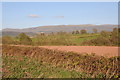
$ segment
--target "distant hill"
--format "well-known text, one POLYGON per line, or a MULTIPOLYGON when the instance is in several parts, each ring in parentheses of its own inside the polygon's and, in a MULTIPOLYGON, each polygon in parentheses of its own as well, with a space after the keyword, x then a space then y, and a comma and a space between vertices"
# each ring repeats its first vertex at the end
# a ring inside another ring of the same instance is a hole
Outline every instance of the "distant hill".
MULTIPOLYGON (((16 36, 20 34, 21 32, 9 31, 2 31, 2 35, 0 32, 0 36, 7 36, 7 35, 15 37, 16 36)), ((23 32, 29 36, 33 36, 37 34, 30 32, 29 32, 23 32)))
POLYGON ((60 25, 46 26, 42 26, 29 28, 19 29, 15 29, 7 28, 2 30, 3 35, 6 35, 15 36, 22 32, 23 32, 31 36, 36 34, 37 33, 42 32, 46 33, 57 32, 63 31, 67 32, 71 32, 75 30, 79 30, 84 29, 88 31, 90 34, 92 32, 93 28, 96 28, 98 31, 99 32, 103 30, 110 31, 112 31, 113 28, 117 28, 119 26, 115 25, 111 25, 107 24, 103 25, 95 25, 88 24, 84 25, 60 25))

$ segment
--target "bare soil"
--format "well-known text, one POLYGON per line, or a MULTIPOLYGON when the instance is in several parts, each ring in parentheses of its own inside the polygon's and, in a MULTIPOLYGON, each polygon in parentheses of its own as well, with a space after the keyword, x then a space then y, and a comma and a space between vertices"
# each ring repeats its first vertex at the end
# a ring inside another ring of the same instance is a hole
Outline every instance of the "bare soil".
MULTIPOLYGON (((70 52, 70 51, 75 52, 79 54, 86 54, 84 53, 90 54, 94 53, 96 55, 100 56, 109 57, 118 56, 118 50, 120 50, 120 47, 106 46, 36 46, 38 47, 47 48, 48 49, 57 50, 61 51, 70 52)), ((16 45, 14 46, 19 46, 24 47, 22 46, 27 47, 33 47, 31 46, 20 45, 16 45)))
POLYGON ((50 49, 58 50, 63 51, 67 51, 65 52, 71 51, 76 52, 80 54, 88 53, 87 54, 95 53, 95 55, 104 56, 109 57, 118 56, 118 49, 120 49, 120 47, 116 47, 102 46, 40 46, 42 47, 50 49))

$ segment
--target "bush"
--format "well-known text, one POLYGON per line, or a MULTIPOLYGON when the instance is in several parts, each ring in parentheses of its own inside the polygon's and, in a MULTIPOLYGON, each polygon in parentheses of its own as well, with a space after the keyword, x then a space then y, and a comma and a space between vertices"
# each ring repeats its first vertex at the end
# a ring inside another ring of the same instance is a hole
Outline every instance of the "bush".
POLYGON ((23 44, 31 45, 32 43, 32 42, 31 38, 24 33, 20 33, 22 34, 19 34, 18 38, 19 38, 20 43, 23 44))
POLYGON ((13 44, 14 42, 14 40, 9 36, 3 36, 2 39, 2 43, 5 44, 13 44))
POLYGON ((75 34, 75 31, 72 31, 72 34, 75 34))
POLYGON ((118 39, 120 39, 119 35, 118 34, 118 29, 116 28, 114 28, 111 35, 110 41, 115 45, 119 45, 119 43, 118 39))
POLYGON ((87 41, 83 42, 84 45, 92 45, 99 46, 106 45, 104 46, 112 45, 112 44, 108 38, 102 37, 98 37, 98 38, 87 41))
POLYGON ((109 37, 110 36, 109 32, 103 30, 103 31, 100 32, 101 36, 104 37, 109 37))
POLYGON ((83 30, 80 31, 81 34, 86 34, 87 32, 87 31, 83 29, 83 30))
POLYGON ((119 33, 119 29, 118 28, 114 28, 112 32, 102 31, 100 32, 100 36, 98 38, 87 41, 86 41, 81 44, 86 45, 95 45, 99 46, 102 45, 109 46, 113 45, 116 46, 120 45, 119 39, 120 39, 119 33))

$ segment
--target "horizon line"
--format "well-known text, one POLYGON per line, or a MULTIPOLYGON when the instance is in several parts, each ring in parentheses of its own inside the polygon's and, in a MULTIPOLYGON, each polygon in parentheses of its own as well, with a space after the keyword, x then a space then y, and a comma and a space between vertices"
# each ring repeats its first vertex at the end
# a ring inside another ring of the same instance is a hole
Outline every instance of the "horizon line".
POLYGON ((51 26, 57 26, 70 25, 119 25, 117 24, 53 24, 51 25, 42 25, 34 26, 23 28, 11 28, 7 27, 9 28, 3 28, 2 26, 2 29, 0 29, 1 30, 6 29, 21 29, 34 28, 38 27, 51 26))

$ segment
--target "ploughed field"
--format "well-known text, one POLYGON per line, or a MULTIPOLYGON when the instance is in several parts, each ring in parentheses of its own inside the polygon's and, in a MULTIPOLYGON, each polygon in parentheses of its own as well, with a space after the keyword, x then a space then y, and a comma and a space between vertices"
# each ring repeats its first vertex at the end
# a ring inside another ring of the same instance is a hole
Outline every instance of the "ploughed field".
POLYGON ((120 48, 120 47, 116 47, 102 46, 41 46, 41 47, 55 50, 66 51, 66 52, 71 51, 75 52, 79 54, 85 54, 85 53, 89 54, 93 54, 101 56, 110 57, 118 56, 118 51, 120 48))
MULTIPOLYGON (((33 46, 11 45, 2 45, 3 64, 3 78, 27 78, 25 77, 34 78, 118 78, 118 61, 120 60, 119 57, 112 57, 108 58, 103 56, 100 56, 92 54, 79 54, 75 52, 67 52, 60 50, 53 50, 57 47, 50 49, 50 47, 41 46, 37 47, 33 46)), ((71 50, 73 49, 69 48, 67 49, 71 50)), ((64 49, 67 48, 65 45, 64 49)))
MULTIPOLYGON (((93 54, 98 56, 111 57, 118 56, 118 51, 120 48, 120 47, 110 46, 34 46, 35 47, 48 48, 46 49, 57 50, 67 52, 74 52, 80 54, 93 54)), ((26 47, 34 47, 32 46, 20 45, 14 45, 12 46, 26 47)))

